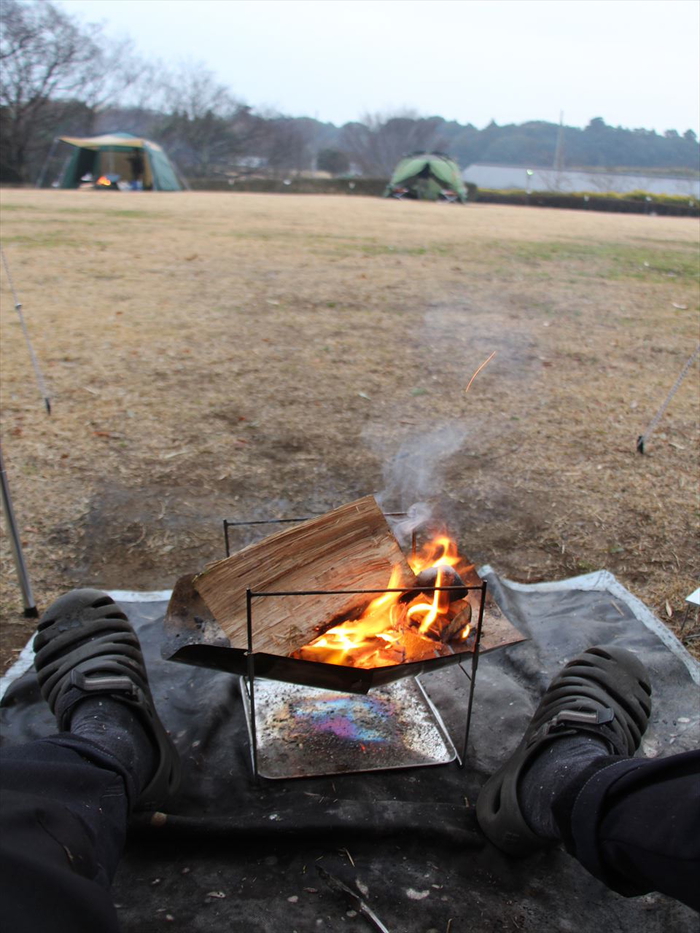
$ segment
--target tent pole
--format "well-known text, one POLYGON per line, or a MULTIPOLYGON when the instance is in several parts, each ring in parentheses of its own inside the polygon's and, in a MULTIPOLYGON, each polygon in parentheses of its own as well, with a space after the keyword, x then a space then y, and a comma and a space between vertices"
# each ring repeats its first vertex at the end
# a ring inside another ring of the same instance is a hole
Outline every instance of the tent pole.
POLYGON ((54 137, 51 147, 44 163, 39 177, 36 183, 35 187, 40 189, 43 185, 47 168, 55 152, 55 150, 59 141, 59 137, 54 137))
POLYGON ((182 173, 178 165, 173 159, 169 157, 170 162, 174 167, 176 171, 175 172, 177 178, 180 182, 185 190, 190 191, 191 189, 185 177, 182 173))
POLYGON ((28 574, 22 551, 20 536, 13 509, 2 453, 2 448, 0 444, 0 480, 2 496, 2 505, 9 536, 18 579, 22 593, 24 608, 24 617, 29 618, 36 618, 38 613, 34 599, 28 574))
POLYGON ((64 160, 58 180, 57 185, 58 188, 61 188, 67 173, 68 167, 70 163, 71 157, 69 152, 64 160))

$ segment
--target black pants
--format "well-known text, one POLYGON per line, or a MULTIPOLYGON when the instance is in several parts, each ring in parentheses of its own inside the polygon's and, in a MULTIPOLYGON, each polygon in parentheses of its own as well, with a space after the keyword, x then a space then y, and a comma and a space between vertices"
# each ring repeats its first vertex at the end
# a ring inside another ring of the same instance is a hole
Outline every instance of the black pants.
MULTIPOLYGON (((134 786, 117 761, 89 740, 65 734, 2 750, 0 757, 0 901, 5 929, 30 932, 117 933, 119 927, 109 888, 122 852, 134 786)), ((594 875, 614 890, 628 897, 659 890, 700 911, 700 752, 691 752, 659 760, 601 758, 571 782, 555 802, 555 814, 568 850, 594 875)))
POLYGON ((118 933, 119 925, 109 888, 123 851, 131 802, 136 797, 133 782, 117 760, 89 740, 66 733, 21 745, 3 748, 0 754, 0 913, 4 930, 25 933, 118 933))
POLYGON ((554 802, 554 813, 567 850, 593 875, 613 890, 626 896, 634 896, 654 891, 663 892, 700 912, 700 750, 658 759, 632 759, 613 756, 596 760, 570 783, 554 802))

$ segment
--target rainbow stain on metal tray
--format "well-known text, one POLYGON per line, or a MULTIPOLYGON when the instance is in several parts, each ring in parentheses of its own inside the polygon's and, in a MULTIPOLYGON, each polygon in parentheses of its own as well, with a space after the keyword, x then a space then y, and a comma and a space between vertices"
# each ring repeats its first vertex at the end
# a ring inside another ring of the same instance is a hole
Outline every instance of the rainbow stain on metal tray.
POLYGON ((329 733, 340 740, 351 742, 367 743, 386 742, 390 735, 391 718, 393 714, 393 704, 386 697, 366 695, 362 696, 342 696, 331 698, 305 700, 295 711, 296 726, 311 734, 329 733))

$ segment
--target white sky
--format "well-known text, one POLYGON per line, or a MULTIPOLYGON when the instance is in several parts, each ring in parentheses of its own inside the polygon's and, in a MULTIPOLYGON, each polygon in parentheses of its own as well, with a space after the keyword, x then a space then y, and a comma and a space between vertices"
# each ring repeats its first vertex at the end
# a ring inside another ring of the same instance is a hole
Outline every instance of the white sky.
POLYGON ((565 124, 584 127, 592 117, 601 116, 608 124, 653 129, 700 130, 700 4, 695 0, 60 0, 56 5, 88 22, 102 22, 108 35, 133 37, 137 52, 173 65, 182 60, 203 62, 236 97, 257 108, 268 107, 290 115, 306 115, 341 125, 368 112, 386 112, 406 108, 483 127, 493 118, 499 124, 541 120, 557 122, 563 110, 565 124))

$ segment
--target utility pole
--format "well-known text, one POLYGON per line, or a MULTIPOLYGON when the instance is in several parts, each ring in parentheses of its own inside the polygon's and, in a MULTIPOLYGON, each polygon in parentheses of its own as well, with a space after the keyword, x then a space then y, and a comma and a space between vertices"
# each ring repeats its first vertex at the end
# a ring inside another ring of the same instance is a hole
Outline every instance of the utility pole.
POLYGON ((564 116, 563 111, 561 111, 554 158, 553 168, 556 173, 556 180, 557 188, 560 188, 561 179, 561 175, 564 165, 564 133, 563 120, 564 116))

